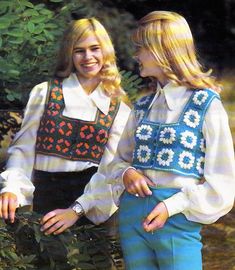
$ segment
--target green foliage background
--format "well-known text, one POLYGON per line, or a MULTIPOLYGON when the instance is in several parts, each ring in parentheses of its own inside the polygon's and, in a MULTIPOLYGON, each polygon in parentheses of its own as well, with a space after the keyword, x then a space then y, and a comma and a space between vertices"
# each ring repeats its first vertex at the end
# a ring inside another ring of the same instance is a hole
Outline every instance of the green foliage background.
POLYGON ((16 220, 14 224, 5 223, 0 219, 0 270, 19 270, 23 269, 44 270, 80 270, 78 269, 87 270, 91 269, 96 270, 119 270, 123 269, 122 260, 122 256, 120 246, 117 240, 113 237, 107 235, 104 228, 92 225, 78 226, 74 226, 69 230, 57 236, 52 235, 46 236, 40 230, 40 220, 41 216, 33 212, 25 212, 25 208, 24 211, 16 215, 16 220))
MULTIPOLYGON (((71 20, 71 13, 79 13, 97 17, 110 32, 116 50, 120 69, 130 71, 122 71, 122 84, 132 101, 136 100, 137 92, 144 82, 133 72, 135 66, 132 56, 133 52, 130 40, 131 31, 136 25, 136 21, 132 14, 122 7, 132 6, 133 10, 137 7, 146 6, 147 0, 132 0, 128 1, 118 0, 114 1, 104 0, 100 1, 90 0, 0 0, 0 103, 1 109, 22 109, 26 104, 29 92, 33 86, 48 79, 53 73, 57 50, 63 31, 71 20)), ((115 258, 119 261, 120 257, 120 250, 118 244, 111 239, 104 238, 103 231, 99 228, 77 228, 59 237, 46 237, 41 234, 39 228, 38 217, 33 214, 18 215, 18 222, 14 227, 0 223, 0 270, 37 269, 43 270, 56 269, 60 270, 65 269, 67 260, 74 269, 104 269, 110 261, 112 251, 116 252, 115 258), (93 239, 98 247, 104 251, 102 255, 95 255, 96 250, 89 239, 93 239), (65 263, 57 261, 58 257, 65 257, 65 263), (62 256, 63 252, 67 253, 62 256)), ((225 89, 222 93, 222 99, 226 102, 225 106, 229 114, 230 124, 235 142, 235 111, 234 100, 235 96, 234 69, 224 67, 218 74, 225 89)), ((207 9, 192 9, 191 12, 197 12, 193 18, 197 23, 194 28, 197 32, 197 41, 204 41, 208 33, 203 32, 203 26, 208 25, 204 22, 205 18, 202 13, 218 21, 217 17, 207 9)), ((228 270, 233 269, 235 258, 229 254, 234 254, 234 250, 230 248, 234 239, 234 230, 226 226, 229 230, 225 236, 226 250, 222 245, 222 253, 227 255, 232 262, 222 268, 228 270)), ((150 4, 156 9, 160 4, 163 10, 164 2, 167 10, 169 2, 174 3, 174 7, 179 9, 184 7, 185 11, 189 11, 186 3, 197 5, 202 1, 169 1, 155 0, 150 4)), ((215 260, 213 245, 206 244, 206 251, 212 250, 207 269, 222 269, 220 256, 215 260), (211 267, 212 261, 218 261, 218 266, 211 267)), ((235 34, 231 16, 226 22, 227 30, 217 34, 229 33, 230 37, 235 34)), ((208 42, 207 47, 208 54, 214 54, 215 45, 208 42)), ((232 59, 227 49, 221 48, 221 52, 226 55, 227 61, 232 59)), ((223 230, 225 223, 217 223, 214 228, 223 230)), ((230 10, 233 1, 225 0, 225 6, 230 10)), ((228 43, 232 49, 235 42, 231 38, 228 43)), ((223 66, 220 54, 217 65, 223 66)), ((228 223, 234 222, 234 213, 228 223)), ((221 240, 216 238, 217 230, 212 240, 221 240)), ((119 269, 118 263, 113 269, 119 269)), ((207 228, 211 231, 211 226, 207 228)), ((216 245, 220 245, 219 241, 216 245)))
MULTIPOLYGON (((135 26, 135 21, 132 15, 126 12, 117 10, 117 8, 110 6, 103 6, 99 1, 85 0, 80 0, 64 1, 60 0, 40 1, 15 0, 9 1, 0 1, 0 89, 0 102, 3 108, 20 108, 24 107, 29 92, 34 85, 46 80, 53 74, 54 67, 58 45, 66 25, 71 21, 71 13, 84 14, 87 16, 95 16, 103 23, 110 33, 114 42, 118 56, 120 68, 133 69, 133 62, 130 56, 133 52, 129 41, 131 29, 135 26)), ((129 81, 130 77, 128 74, 127 78, 129 81)), ((134 85, 138 87, 138 83, 134 85)), ((129 87, 133 89, 133 85, 129 87)))

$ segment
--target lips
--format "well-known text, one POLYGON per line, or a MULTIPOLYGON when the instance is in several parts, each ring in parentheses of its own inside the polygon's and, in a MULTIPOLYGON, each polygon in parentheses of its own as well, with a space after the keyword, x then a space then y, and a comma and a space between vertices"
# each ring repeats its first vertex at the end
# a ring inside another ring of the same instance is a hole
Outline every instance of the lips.
POLYGON ((94 62, 90 63, 82 63, 81 66, 84 67, 89 67, 87 68, 95 66, 97 63, 98 62, 94 62))

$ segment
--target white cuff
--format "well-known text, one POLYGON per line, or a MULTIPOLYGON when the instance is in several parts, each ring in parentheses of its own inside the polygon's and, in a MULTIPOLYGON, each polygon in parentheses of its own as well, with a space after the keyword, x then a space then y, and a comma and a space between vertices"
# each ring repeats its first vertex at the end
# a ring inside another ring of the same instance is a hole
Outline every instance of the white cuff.
POLYGON ((85 194, 83 194, 83 195, 79 197, 76 201, 81 205, 85 213, 87 213, 92 207, 93 209, 92 199, 88 196, 85 194))
POLYGON ((169 198, 163 201, 164 202, 166 206, 168 211, 169 217, 182 212, 183 211, 189 206, 189 201, 185 193, 181 192, 178 192, 169 198))

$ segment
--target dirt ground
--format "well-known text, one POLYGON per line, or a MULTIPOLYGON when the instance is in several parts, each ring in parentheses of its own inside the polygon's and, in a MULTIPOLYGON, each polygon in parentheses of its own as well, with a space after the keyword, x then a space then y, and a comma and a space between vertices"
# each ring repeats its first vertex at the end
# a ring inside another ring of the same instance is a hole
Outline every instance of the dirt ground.
POLYGON ((203 259, 204 265, 203 270, 235 270, 235 205, 234 208, 225 216, 220 219, 215 223, 211 225, 207 225, 203 227, 202 233, 204 246, 203 251, 203 259))

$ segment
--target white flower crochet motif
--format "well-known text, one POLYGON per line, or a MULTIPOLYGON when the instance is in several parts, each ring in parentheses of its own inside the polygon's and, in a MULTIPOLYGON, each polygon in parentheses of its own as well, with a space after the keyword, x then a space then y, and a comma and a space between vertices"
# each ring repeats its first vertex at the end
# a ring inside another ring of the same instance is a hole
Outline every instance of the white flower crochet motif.
POLYGON ((205 139, 202 138, 200 141, 200 150, 205 153, 206 150, 205 139))
POLYGON ((152 133, 152 129, 150 125, 148 125, 142 124, 142 125, 138 127, 136 133, 136 137, 137 137, 141 140, 145 140, 145 141, 149 139, 150 138, 151 138, 152 133))
POLYGON ((157 160, 159 164, 159 165, 166 166, 170 166, 170 164, 173 160, 174 153, 173 150, 165 148, 164 148, 158 153, 157 158, 157 160))
POLYGON ((204 172, 204 168, 205 158, 203 157, 201 157, 197 159, 197 163, 196 168, 198 171, 200 175, 201 173, 201 176, 204 172))
POLYGON ((187 125, 193 128, 196 128, 199 124, 200 120, 200 116, 197 111, 190 109, 190 110, 186 112, 184 116, 184 120, 183 120, 186 124, 187 125))
POLYGON ((197 142, 197 137, 193 134, 195 133, 188 131, 183 132, 181 134, 181 138, 180 142, 187 148, 193 149, 197 142))
POLYGON ((140 161, 138 162, 145 163, 150 159, 151 153, 151 149, 146 145, 140 145, 138 149, 137 150, 137 159, 140 161))
POLYGON ((137 106, 138 104, 139 106, 144 105, 148 103, 150 99, 150 96, 146 96, 141 98, 136 102, 137 106))
POLYGON ((193 165, 195 158, 191 153, 187 151, 183 151, 179 156, 179 162, 178 162, 181 168, 186 169, 190 169, 193 165))
POLYGON ((165 144, 171 144, 175 141, 176 133, 175 129, 169 127, 165 127, 160 133, 160 138, 159 140, 163 142, 165 144))
POLYGON ((193 101, 195 104, 200 106, 201 105, 205 102, 208 97, 208 93, 202 90, 198 91, 195 95, 194 94, 193 101))

